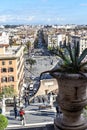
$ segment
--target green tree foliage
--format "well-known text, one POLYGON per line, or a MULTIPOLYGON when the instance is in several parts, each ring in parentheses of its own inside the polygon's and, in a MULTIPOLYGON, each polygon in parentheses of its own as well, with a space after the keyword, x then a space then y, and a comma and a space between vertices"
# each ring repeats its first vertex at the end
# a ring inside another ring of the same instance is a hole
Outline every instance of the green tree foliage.
POLYGON ((50 73, 51 75, 56 72, 66 73, 73 74, 71 73, 76 74, 80 74, 84 76, 86 75, 83 73, 87 73, 87 61, 84 60, 87 54, 87 48, 83 50, 81 54, 80 53, 80 48, 79 43, 74 43, 74 44, 73 48, 69 42, 68 47, 67 45, 64 49, 58 48, 58 53, 55 54, 60 58, 60 61, 58 63, 58 67, 51 70, 46 71, 41 73, 41 75, 44 73, 50 73))
POLYGON ((4 88, 3 86, 2 93, 1 94, 6 96, 4 97, 13 97, 16 93, 14 90, 14 88, 10 86, 5 86, 4 88))
POLYGON ((25 47, 23 51, 26 52, 27 52, 27 48, 25 47))
POLYGON ((0 114, 0 130, 4 130, 7 126, 8 124, 8 120, 4 115, 0 114))
POLYGON ((36 62, 37 61, 31 58, 27 59, 26 62, 30 64, 30 68, 32 68, 32 64, 33 66, 36 62))
POLYGON ((38 46, 38 38, 37 36, 34 42, 34 48, 37 48, 38 46))
POLYGON ((30 54, 31 42, 29 40, 26 44, 27 52, 28 50, 28 56, 30 54))

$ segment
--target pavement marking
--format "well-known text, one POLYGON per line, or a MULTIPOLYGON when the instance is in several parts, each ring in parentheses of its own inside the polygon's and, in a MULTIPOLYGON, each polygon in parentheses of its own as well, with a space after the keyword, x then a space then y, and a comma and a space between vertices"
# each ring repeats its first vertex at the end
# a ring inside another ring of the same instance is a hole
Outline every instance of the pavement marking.
POLYGON ((45 122, 41 123, 35 123, 29 124, 25 124, 25 126, 40 126, 44 125, 53 124, 54 122, 52 120, 51 122, 47 122, 43 123, 45 122))
POLYGON ((43 123, 45 122, 41 123, 35 123, 22 125, 8 125, 7 128, 17 127, 26 126, 24 127, 29 126, 33 126, 31 127, 36 126, 41 126, 50 124, 54 124, 54 121, 50 121, 52 122, 47 122, 43 123))
POLYGON ((21 127, 23 125, 8 125, 7 128, 16 127, 21 127))

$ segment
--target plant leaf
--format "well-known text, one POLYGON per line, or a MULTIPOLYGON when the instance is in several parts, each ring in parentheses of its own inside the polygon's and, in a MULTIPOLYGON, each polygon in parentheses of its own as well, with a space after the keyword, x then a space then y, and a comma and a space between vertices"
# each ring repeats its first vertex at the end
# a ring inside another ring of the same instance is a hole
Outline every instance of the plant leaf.
POLYGON ((66 48, 70 56, 70 58, 73 64, 74 59, 73 61, 73 56, 71 46, 70 42, 66 48))
POLYGON ((84 49, 82 53, 78 59, 78 64, 80 64, 82 60, 86 57, 87 53, 87 48, 85 49, 84 49))

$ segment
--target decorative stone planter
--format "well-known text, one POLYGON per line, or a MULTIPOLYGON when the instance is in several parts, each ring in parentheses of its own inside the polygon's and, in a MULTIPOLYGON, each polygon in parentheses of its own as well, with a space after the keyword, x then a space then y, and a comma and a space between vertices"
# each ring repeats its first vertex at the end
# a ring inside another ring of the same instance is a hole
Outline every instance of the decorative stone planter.
POLYGON ((87 74, 84 75, 86 76, 82 76, 78 74, 66 74, 56 73, 52 73, 54 74, 50 74, 57 79, 58 84, 59 88, 58 87, 59 91, 57 98, 57 101, 60 107, 63 114, 61 114, 61 116, 56 118, 54 121, 55 130, 85 130, 87 127, 87 120, 84 118, 82 113, 83 109, 87 104, 87 74))

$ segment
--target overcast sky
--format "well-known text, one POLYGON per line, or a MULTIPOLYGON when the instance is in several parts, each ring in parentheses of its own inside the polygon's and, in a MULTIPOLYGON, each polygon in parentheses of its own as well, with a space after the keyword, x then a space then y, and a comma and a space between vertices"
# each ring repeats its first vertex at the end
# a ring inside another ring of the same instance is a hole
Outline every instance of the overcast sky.
POLYGON ((87 24, 87 0, 1 0, 0 3, 0 24, 87 24))

